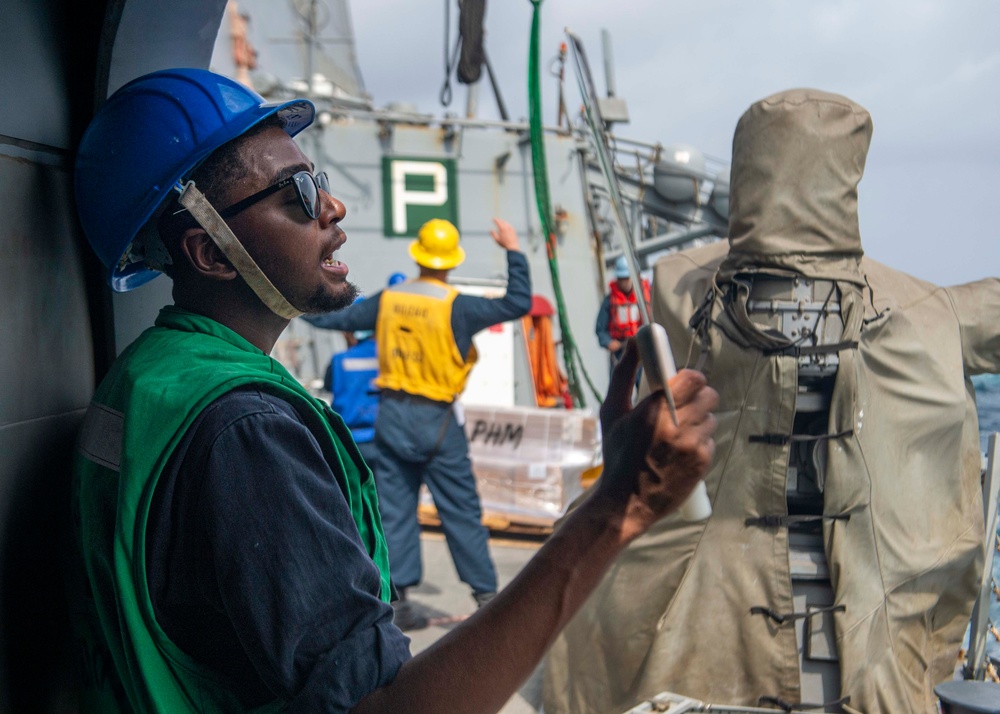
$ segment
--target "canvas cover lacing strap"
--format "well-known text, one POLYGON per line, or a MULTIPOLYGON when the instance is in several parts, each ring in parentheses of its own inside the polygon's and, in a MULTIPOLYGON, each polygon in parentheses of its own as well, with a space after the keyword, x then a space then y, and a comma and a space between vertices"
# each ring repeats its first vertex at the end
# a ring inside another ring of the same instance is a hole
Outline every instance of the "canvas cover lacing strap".
POLYGON ((859 345, 859 340, 848 340, 834 343, 815 345, 808 345, 804 346, 795 344, 784 347, 774 348, 763 352, 764 356, 777 355, 784 355, 797 357, 826 354, 835 354, 845 349, 856 349, 859 345))
POLYGON ((843 605, 833 605, 826 607, 816 607, 810 608, 805 612, 779 613, 769 608, 762 606, 754 606, 750 608, 750 614, 755 615, 765 615, 776 623, 782 625, 795 620, 800 619, 827 612, 845 612, 847 608, 843 605))
POLYGON ((760 443, 778 446, 783 446, 789 443, 800 442, 816 442, 853 436, 854 432, 852 428, 831 434, 819 434, 815 435, 805 434, 792 434, 770 433, 755 435, 751 435, 747 438, 749 443, 760 443))
POLYGON ((825 520, 839 520, 848 521, 851 517, 850 513, 828 515, 824 514, 770 514, 757 517, 746 517, 745 522, 746 527, 778 528, 807 524, 825 520))
MULTIPOLYGON (((841 604, 822 607, 810 607, 804 612, 780 613, 764 606, 755 606, 750 608, 750 615, 764 615, 780 626, 801 619, 809 618, 823 613, 834 612, 845 612, 847 607, 841 604)), ((765 695, 759 698, 758 704, 775 706, 782 710, 787 712, 807 710, 817 710, 828 712, 835 707, 840 711, 842 706, 850 703, 850 695, 832 701, 821 703, 789 702, 779 697, 765 695)))
POLYGON ((848 283, 838 282, 837 287, 841 296, 841 311, 845 316, 844 339, 829 344, 806 344, 806 336, 792 341, 776 330, 766 329, 754 323, 747 311, 747 303, 750 296, 751 280, 734 276, 729 282, 721 282, 718 271, 712 285, 691 317, 688 324, 699 339, 702 353, 698 361, 699 366, 706 360, 710 347, 709 336, 711 327, 717 328, 729 339, 742 347, 760 350, 766 356, 781 355, 800 356, 835 353, 845 349, 858 349, 862 310, 853 310, 861 298, 860 289, 848 283), (714 317, 716 301, 721 301, 722 308, 718 317, 714 317))
POLYGON ((825 712, 831 707, 841 707, 850 703, 850 696, 846 696, 830 702, 824 703, 796 703, 788 702, 778 697, 767 696, 763 696, 758 699, 758 704, 763 705, 772 705, 778 707, 781 711, 789 712, 816 709, 825 712))

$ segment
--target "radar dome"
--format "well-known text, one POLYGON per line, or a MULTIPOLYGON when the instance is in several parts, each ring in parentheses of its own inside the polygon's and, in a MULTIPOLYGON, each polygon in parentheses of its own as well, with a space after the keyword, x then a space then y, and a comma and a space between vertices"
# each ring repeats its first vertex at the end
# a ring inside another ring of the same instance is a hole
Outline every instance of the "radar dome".
POLYGON ((704 154, 695 147, 682 144, 677 144, 665 148, 660 159, 654 167, 654 187, 659 194, 668 200, 676 202, 690 202, 695 200, 701 175, 705 172, 706 162, 704 154))

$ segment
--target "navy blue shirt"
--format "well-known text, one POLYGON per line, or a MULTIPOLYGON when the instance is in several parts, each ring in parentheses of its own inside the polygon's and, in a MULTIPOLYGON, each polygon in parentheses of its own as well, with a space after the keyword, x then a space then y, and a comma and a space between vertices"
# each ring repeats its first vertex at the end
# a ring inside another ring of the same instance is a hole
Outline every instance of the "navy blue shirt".
MULTIPOLYGON (((531 308, 531 283, 530 272, 526 257, 520 251, 507 251, 508 269, 508 282, 505 295, 501 298, 489 298, 460 294, 456 296, 452 307, 451 326, 459 352, 463 356, 468 355, 474 334, 493 325, 527 315, 531 308)), ((345 331, 374 330, 377 322, 381 291, 372 296, 340 311, 319 315, 304 315, 303 319, 317 327, 345 331)))
POLYGON ((609 328, 610 324, 610 294, 604 296, 604 298, 598 311, 595 327, 595 332, 598 338, 599 343, 602 348, 607 348, 612 339, 609 328))
POLYGON ((343 493, 313 434, 289 403, 252 387, 227 393, 208 406, 189 429, 158 482, 151 507, 146 544, 148 584, 158 623, 178 647, 225 678, 248 708, 278 699, 289 703, 291 711, 346 712, 371 691, 390 682, 409 656, 409 640, 392 622, 392 608, 379 599, 380 574, 365 549, 343 493))

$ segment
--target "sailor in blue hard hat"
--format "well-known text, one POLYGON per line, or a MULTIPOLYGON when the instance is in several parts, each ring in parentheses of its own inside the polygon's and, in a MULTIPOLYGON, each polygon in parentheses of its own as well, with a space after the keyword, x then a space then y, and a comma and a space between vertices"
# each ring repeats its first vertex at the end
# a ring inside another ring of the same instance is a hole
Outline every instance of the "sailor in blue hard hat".
POLYGON ((293 139, 315 117, 312 102, 299 100, 272 105, 232 79, 204 70, 174 68, 139 77, 115 92, 102 106, 81 140, 76 159, 76 196, 82 225, 115 291, 133 290, 164 270, 173 280, 173 301, 111 367, 87 410, 74 469, 75 507, 88 592, 79 594, 86 671, 103 673, 86 683, 85 701, 144 711, 195 711, 208 701, 215 710, 240 711, 297 699, 301 708, 346 711, 379 684, 323 671, 324 659, 365 662, 364 668, 392 677, 409 657, 408 640, 393 625, 388 561, 371 474, 343 422, 268 354, 291 318, 308 310, 332 310, 349 305, 357 293, 336 253, 347 237, 339 225, 346 210, 293 139))
POLYGON ((620 280, 625 279, 630 277, 627 261, 625 256, 620 256, 615 260, 614 271, 615 278, 620 280))

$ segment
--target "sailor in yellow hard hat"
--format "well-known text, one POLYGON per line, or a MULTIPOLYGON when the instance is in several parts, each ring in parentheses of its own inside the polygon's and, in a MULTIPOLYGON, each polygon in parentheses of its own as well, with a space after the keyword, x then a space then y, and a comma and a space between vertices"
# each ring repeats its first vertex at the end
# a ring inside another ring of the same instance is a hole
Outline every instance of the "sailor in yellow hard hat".
POLYGON ((447 283, 448 273, 466 259, 457 228, 447 220, 433 219, 423 225, 408 250, 419 269, 419 277, 394 285, 341 312, 304 318, 315 326, 339 330, 375 330, 378 349, 381 401, 375 427, 375 440, 379 455, 377 483, 380 508, 392 565, 392 580, 400 595, 395 620, 402 629, 417 629, 427 622, 405 598, 406 589, 421 582, 422 570, 417 512, 419 489, 426 482, 434 500, 457 572, 480 606, 497 592, 496 572, 488 549, 488 534, 481 522, 481 506, 473 476, 464 429, 453 405, 463 390, 477 357, 472 335, 492 325, 524 316, 531 308, 531 286, 529 268, 512 225, 496 218, 492 237, 508 254, 508 287, 504 297, 492 299, 462 294, 447 283))

